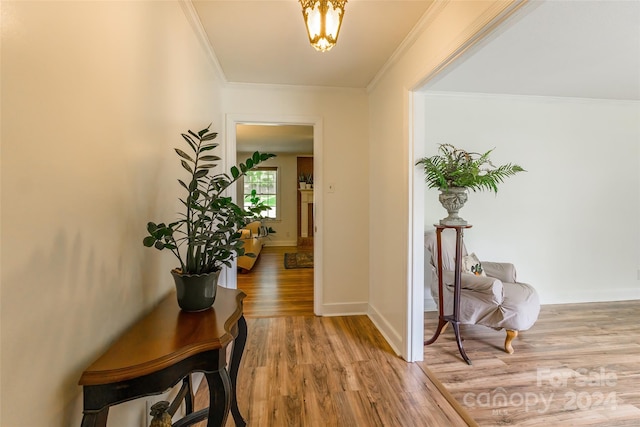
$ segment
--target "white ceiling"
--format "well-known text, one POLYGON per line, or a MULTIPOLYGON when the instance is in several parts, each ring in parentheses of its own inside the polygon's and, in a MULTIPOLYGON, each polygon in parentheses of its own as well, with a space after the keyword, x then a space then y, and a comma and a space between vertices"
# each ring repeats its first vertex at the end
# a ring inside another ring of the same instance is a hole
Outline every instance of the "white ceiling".
POLYGON ((233 82, 365 88, 414 26, 432 2, 423 0, 349 0, 346 5, 343 23, 337 45, 328 52, 317 52, 309 43, 302 15, 301 7, 297 0, 260 0, 256 1, 240 0, 191 0, 227 80, 233 82))
MULTIPOLYGON (((501 27, 425 86, 427 90, 630 100, 640 100, 640 0, 617 1, 613 0, 532 0, 501 27)), ((360 88, 367 87, 431 5, 432 0, 348 0, 338 44, 330 52, 318 53, 309 44, 303 22, 301 8, 297 0, 192 0, 192 4, 227 82, 360 88)), ((240 145, 245 143, 255 147, 260 129, 255 127, 245 140, 237 139, 240 145)), ((294 126, 280 130, 297 132, 294 126)))
POLYGON ((490 93, 623 100, 640 100, 640 0, 624 1, 566 1, 535 1, 525 7, 504 26, 482 42, 457 63, 447 69, 426 86, 428 90, 490 93))

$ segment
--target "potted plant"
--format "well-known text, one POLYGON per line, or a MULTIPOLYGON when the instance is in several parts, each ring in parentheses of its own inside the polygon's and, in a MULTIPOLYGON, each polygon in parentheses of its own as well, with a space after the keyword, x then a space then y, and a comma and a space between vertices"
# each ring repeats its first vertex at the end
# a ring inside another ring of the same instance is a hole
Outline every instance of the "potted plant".
POLYGON ((306 178, 305 174, 300 174, 298 178, 299 185, 299 189, 305 189, 306 187, 306 178))
POLYGON ((232 167, 229 174, 224 173, 211 175, 210 172, 221 158, 209 153, 219 144, 212 142, 218 134, 209 130, 210 126, 196 133, 190 130, 182 136, 188 147, 188 152, 175 148, 183 167, 188 173, 188 180, 177 179, 186 192, 185 197, 180 199, 184 209, 176 221, 168 224, 149 222, 147 226, 148 234, 143 241, 144 246, 160 250, 169 249, 181 264, 171 271, 175 281, 179 306, 186 311, 199 311, 209 308, 214 302, 219 274, 223 266, 231 267, 231 262, 235 257, 244 255, 243 243, 238 230, 245 225, 246 219, 259 213, 267 207, 260 205, 246 210, 233 203, 231 197, 225 196, 225 191, 240 178, 260 164, 276 155, 256 152, 243 163, 232 167))
POLYGON ((505 178, 525 170, 519 165, 508 163, 498 167, 494 166, 490 159, 490 155, 493 149, 488 151, 483 154, 470 152, 457 148, 450 144, 440 144, 437 155, 420 159, 416 164, 424 167, 425 178, 428 188, 438 188, 441 192, 439 199, 450 215, 440 221, 440 225, 467 225, 466 221, 458 216, 458 212, 467 200, 467 188, 476 191, 490 190, 498 193, 498 184, 503 182, 505 178))

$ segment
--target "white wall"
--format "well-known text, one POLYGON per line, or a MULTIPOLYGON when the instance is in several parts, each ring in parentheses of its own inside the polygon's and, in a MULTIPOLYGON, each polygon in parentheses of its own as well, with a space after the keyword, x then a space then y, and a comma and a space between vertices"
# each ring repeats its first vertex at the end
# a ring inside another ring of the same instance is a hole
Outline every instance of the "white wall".
MULTIPOLYGON (((542 303, 562 303, 640 299, 638 272, 640 265, 640 182, 638 178, 640 146, 640 103, 581 99, 435 93, 431 92, 419 97, 419 102, 424 102, 426 135, 425 150, 429 155, 435 154, 438 143, 449 143, 469 151, 482 152, 495 148, 492 158, 496 165, 512 162, 522 166, 528 171, 509 178, 500 186, 497 196, 490 192, 470 193, 468 201, 459 214, 474 226, 465 232, 465 241, 468 249, 475 252, 481 260, 513 262, 517 268, 519 280, 536 286, 542 303)), ((438 190, 425 188, 425 227, 429 228, 447 213, 438 202, 438 190)))
MULTIPOLYGON (((264 163, 264 166, 278 167, 279 173, 279 183, 280 197, 278 201, 278 219, 274 220, 270 219, 264 219, 264 224, 273 228, 277 233, 270 234, 268 238, 264 240, 263 244, 270 246, 297 246, 297 190, 298 186, 297 177, 297 156, 294 154, 286 154, 282 153, 264 163)), ((238 152, 237 162, 243 162, 253 154, 238 152)), ((243 189, 241 185, 237 185, 238 197, 237 201, 242 199, 242 195, 243 189)))
POLYGON ((370 249, 369 258, 370 274, 370 316, 395 350, 409 360, 419 360, 423 355, 421 316, 420 310, 407 310, 417 299, 421 308, 423 295, 413 295, 414 283, 422 285, 422 277, 416 278, 408 276, 407 271, 415 271, 410 254, 413 249, 413 225, 411 199, 415 157, 413 152, 411 91, 415 89, 437 70, 474 42, 476 34, 490 27, 496 18, 513 6, 512 1, 494 2, 475 1, 471 2, 436 2, 422 19, 419 28, 370 89, 370 115, 369 120, 370 150, 370 249))
POLYGON ((262 116, 294 119, 300 116, 316 116, 321 118, 323 126, 321 152, 314 151, 314 156, 322 158, 322 171, 314 170, 314 180, 321 176, 324 182, 314 183, 314 187, 323 188, 323 206, 315 206, 316 210, 321 209, 324 222, 320 231, 324 244, 323 259, 322 314, 352 314, 365 312, 368 298, 368 262, 367 249, 369 245, 368 224, 369 217, 368 182, 368 117, 367 96, 365 90, 230 84, 224 88, 224 113, 238 117, 262 116), (335 192, 329 194, 327 183, 334 183, 335 192))
MULTIPOLYGON (((168 271, 176 265, 171 255, 142 247, 146 221, 173 219, 177 207, 179 163, 172 148, 183 143, 179 132, 213 123, 217 130, 223 126, 217 77, 177 2, 2 2, 2 254, 1 263, 2 411, 0 423, 3 427, 46 427, 79 425, 81 412, 81 388, 76 384, 82 372, 122 331, 173 287, 168 271)), ((140 426, 144 407, 129 403, 110 412, 109 426, 140 426)))

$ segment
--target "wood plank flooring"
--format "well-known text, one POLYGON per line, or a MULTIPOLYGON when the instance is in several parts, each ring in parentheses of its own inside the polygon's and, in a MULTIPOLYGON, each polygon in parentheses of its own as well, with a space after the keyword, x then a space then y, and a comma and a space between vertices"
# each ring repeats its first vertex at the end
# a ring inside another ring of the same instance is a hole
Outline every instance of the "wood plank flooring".
MULTIPOLYGON (((562 426, 569 425, 592 426, 640 426, 640 301, 619 302, 552 305, 543 306, 539 319, 529 331, 522 331, 514 342, 515 353, 510 355, 503 351, 504 331, 497 331, 481 326, 462 326, 465 350, 474 365, 466 366, 459 354, 451 327, 433 344, 425 347, 425 361, 417 364, 427 371, 431 371, 481 426, 562 426)), ((430 337, 437 323, 437 313, 425 313, 425 337, 430 337)))
MULTIPOLYGON (((474 365, 469 366, 462 362, 450 327, 433 345, 425 347, 425 362, 409 364, 395 356, 367 316, 313 317, 313 269, 287 270, 283 269, 283 253, 293 248, 270 248, 261 254, 254 270, 255 276, 239 275, 239 287, 248 294, 245 305, 249 336, 238 380, 238 404, 249 426, 346 426, 351 427, 388 426, 392 427, 419 426, 640 426, 640 301, 543 306, 538 322, 528 331, 522 332, 514 342, 515 354, 509 355, 503 351, 504 332, 478 326, 462 326, 464 346, 474 365)), ((430 337, 436 324, 436 312, 425 313, 425 337, 430 337)), ((209 392, 204 383, 196 394, 196 408, 206 407, 209 392)))
MULTIPOLYGON (((474 421, 464 418, 464 411, 446 391, 442 392, 418 365, 406 363, 394 353, 367 316, 336 317, 316 317, 313 313, 313 269, 284 270, 284 252, 295 252, 296 248, 264 247, 251 273, 238 275, 238 287, 247 293, 244 310, 248 325, 248 338, 238 378, 238 400, 240 409, 249 426, 261 427, 390 426, 474 426, 474 421)), ((208 390, 204 381, 196 394, 195 409, 208 406, 208 390)), ((231 416, 226 426, 234 426, 231 416)), ((205 427, 204 421, 196 426, 205 427)))
POLYGON ((246 273, 238 273, 237 287, 243 290, 247 295, 244 301, 244 312, 246 317, 303 316, 313 316, 313 288, 314 268, 284 269, 284 254, 288 252, 310 251, 309 247, 298 248, 294 246, 284 247, 276 247, 264 246, 252 270, 246 273))

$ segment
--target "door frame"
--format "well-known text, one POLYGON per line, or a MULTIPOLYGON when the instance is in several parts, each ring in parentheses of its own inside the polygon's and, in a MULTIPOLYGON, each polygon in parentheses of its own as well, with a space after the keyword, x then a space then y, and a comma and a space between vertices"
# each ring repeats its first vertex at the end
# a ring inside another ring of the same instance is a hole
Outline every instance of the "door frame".
MULTIPOLYGON (((236 124, 290 125, 305 125, 313 127, 314 185, 313 214, 314 222, 314 313, 319 316, 323 314, 323 223, 323 166, 322 145, 323 129, 322 118, 317 116, 278 115, 258 114, 225 114, 225 142, 226 150, 225 157, 228 162, 226 170, 237 163, 236 124)), ((226 287, 237 288, 237 272, 236 261, 234 260, 231 268, 226 270, 226 287)), ((229 194, 237 204, 237 193, 234 185, 229 194)))

